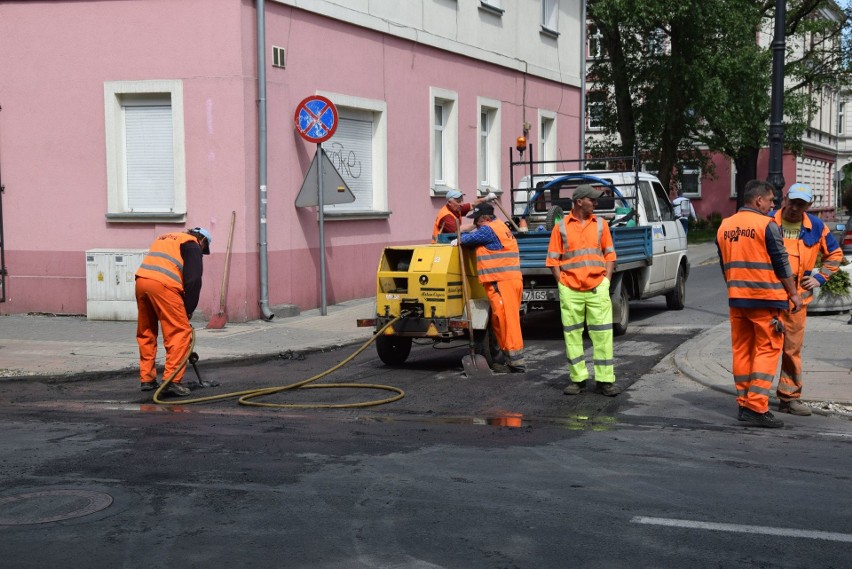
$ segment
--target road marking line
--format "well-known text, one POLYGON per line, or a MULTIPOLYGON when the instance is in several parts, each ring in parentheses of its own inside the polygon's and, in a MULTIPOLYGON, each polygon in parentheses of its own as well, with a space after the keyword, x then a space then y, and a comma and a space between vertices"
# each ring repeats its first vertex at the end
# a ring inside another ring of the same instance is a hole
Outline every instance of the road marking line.
POLYGON ((744 533, 760 534, 836 541, 852 543, 852 534, 782 528, 733 524, 717 523, 638 516, 631 518, 631 523, 698 529, 744 533))

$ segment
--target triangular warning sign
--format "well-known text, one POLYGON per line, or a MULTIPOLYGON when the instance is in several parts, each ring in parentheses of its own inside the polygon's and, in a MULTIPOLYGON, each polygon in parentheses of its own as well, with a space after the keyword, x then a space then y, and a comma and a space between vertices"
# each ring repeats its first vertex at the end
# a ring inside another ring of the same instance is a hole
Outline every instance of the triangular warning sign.
POLYGON ((354 202, 356 198, 321 147, 320 147, 314 157, 295 202, 295 207, 310 207, 319 205, 318 162, 318 158, 322 165, 323 187, 323 205, 330 205, 354 202))

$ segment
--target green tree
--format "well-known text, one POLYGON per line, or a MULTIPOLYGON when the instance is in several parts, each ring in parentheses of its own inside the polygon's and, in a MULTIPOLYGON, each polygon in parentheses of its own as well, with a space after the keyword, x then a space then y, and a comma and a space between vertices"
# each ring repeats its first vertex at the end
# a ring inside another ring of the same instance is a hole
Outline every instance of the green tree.
MULTIPOLYGON (((710 172, 702 149, 721 152, 734 159, 738 170, 737 188, 756 175, 758 152, 767 142, 771 81, 771 50, 757 41, 759 34, 773 30, 774 0, 589 0, 589 20, 600 35, 604 56, 591 64, 589 84, 606 96, 596 118, 606 135, 599 141, 589 140, 588 149, 593 154, 631 153, 636 147, 645 158, 658 164, 659 177, 670 187, 680 162, 700 162, 705 172, 710 172)), ((815 96, 822 87, 835 87, 850 80, 849 71, 842 63, 848 47, 842 35, 849 22, 832 0, 789 0, 786 24, 787 43, 785 110, 785 147, 796 152, 801 151, 801 139, 816 105, 815 96)))

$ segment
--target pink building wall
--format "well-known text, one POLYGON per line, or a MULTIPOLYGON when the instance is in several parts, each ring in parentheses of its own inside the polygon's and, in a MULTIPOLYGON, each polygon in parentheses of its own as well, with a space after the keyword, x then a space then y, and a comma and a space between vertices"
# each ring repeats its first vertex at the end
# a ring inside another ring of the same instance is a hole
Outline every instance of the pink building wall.
MULTIPOLYGON (((697 215, 701 218, 707 218, 714 213, 720 213, 724 218, 736 212, 736 197, 732 195, 731 162, 726 156, 715 153, 712 159, 716 175, 714 179, 705 175, 702 179, 701 197, 691 200, 697 215)), ((782 158, 782 171, 785 181, 785 189, 798 180, 797 169, 797 158, 793 153, 785 152, 782 158)), ((768 178, 769 164, 769 148, 764 148, 758 153, 757 178, 764 180, 768 178)), ((826 219, 834 219, 834 207, 812 207, 812 213, 826 219)), ((805 156, 827 161, 834 163, 834 156, 814 151, 806 151, 805 156)))
MULTIPOLYGON (((218 306, 230 212, 237 212, 227 302, 232 321, 259 318, 258 200, 255 2, 214 0, 151 2, 128 0, 120 2, 2 2, 0 6, 0 171, 7 189, 3 197, 8 297, 0 313, 50 312, 86 313, 85 251, 92 248, 143 249, 160 233, 204 225, 214 233, 213 253, 205 259, 205 279, 198 311, 208 317, 218 306), (185 224, 107 222, 104 81, 180 78, 183 82, 188 220, 185 224)), ((328 304, 374 295, 376 266, 385 245, 427 242, 435 215, 445 199, 430 196, 429 87, 457 91, 459 110, 459 186, 472 198, 476 186, 477 96, 501 101, 502 125, 501 189, 509 190, 508 152, 525 121, 534 125, 528 139, 537 140, 537 109, 557 111, 558 156, 575 157, 579 150, 579 90, 376 32, 274 3, 267 3, 266 44, 287 47, 287 69, 272 68, 267 49, 269 305, 296 304, 303 310, 320 306, 319 238, 316 208, 295 208, 294 203, 316 147, 298 137, 291 121, 296 105, 306 96, 325 91, 386 102, 387 107, 388 219, 325 220, 328 304)))

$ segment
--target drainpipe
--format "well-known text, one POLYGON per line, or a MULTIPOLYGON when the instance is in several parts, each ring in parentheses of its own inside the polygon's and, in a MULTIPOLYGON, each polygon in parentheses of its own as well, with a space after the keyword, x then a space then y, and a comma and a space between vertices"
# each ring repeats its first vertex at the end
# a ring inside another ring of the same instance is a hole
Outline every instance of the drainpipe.
POLYGON ((274 313, 269 309, 268 300, 268 263, 267 232, 267 125, 266 102, 265 34, 265 0, 257 0, 257 55, 258 77, 258 142, 259 164, 259 243, 260 297, 259 302, 263 319, 270 322, 274 317, 274 313))
POLYGON ((581 10, 581 18, 580 22, 581 28, 581 44, 580 48, 581 58, 580 64, 581 82, 580 125, 579 158, 584 161, 579 162, 581 169, 585 169, 585 146, 586 124, 586 97, 587 81, 586 82, 587 69, 587 2, 583 0, 581 10))

